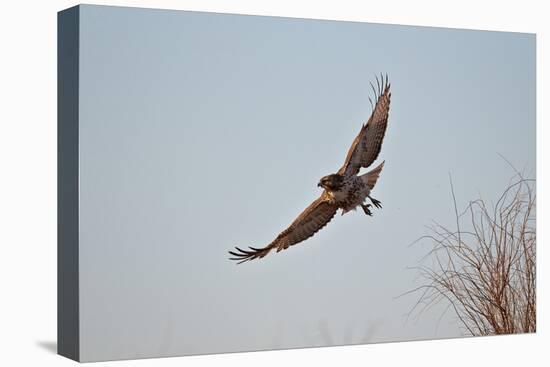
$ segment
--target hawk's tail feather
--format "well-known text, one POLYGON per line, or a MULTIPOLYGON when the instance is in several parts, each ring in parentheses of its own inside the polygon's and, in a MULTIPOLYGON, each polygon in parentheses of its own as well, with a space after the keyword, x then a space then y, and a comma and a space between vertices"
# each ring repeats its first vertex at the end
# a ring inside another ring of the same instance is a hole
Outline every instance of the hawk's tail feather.
POLYGON ((385 162, 384 160, 382 163, 377 166, 377 167, 370 171, 365 174, 361 175, 361 178, 366 185, 372 190, 374 187, 378 179, 385 162))
POLYGON ((230 255, 235 256, 228 259, 232 260, 237 261, 237 264, 241 264, 241 263, 259 258, 263 258, 265 256, 270 252, 273 247, 268 246, 263 248, 257 248, 250 246, 248 250, 244 250, 238 247, 235 247, 236 251, 228 251, 230 255))

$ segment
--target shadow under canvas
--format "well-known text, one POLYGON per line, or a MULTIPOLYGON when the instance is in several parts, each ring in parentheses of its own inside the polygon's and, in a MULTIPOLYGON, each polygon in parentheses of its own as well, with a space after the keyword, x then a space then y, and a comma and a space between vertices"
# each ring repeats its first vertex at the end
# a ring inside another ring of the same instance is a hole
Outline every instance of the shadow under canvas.
POLYGON ((37 340, 36 345, 45 350, 51 353, 57 354, 57 342, 55 341, 38 341, 37 340))

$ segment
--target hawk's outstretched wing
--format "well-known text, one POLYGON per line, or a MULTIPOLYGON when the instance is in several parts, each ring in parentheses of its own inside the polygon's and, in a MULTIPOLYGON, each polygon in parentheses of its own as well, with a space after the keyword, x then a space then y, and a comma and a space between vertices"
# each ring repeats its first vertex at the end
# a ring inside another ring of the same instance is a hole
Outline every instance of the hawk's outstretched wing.
POLYGON ((376 103, 374 107, 371 115, 367 123, 363 125, 361 130, 353 142, 351 147, 348 152, 344 165, 339 169, 338 174, 345 175, 355 175, 359 173, 361 167, 368 167, 375 161, 379 154, 387 125, 391 94, 387 76, 385 79, 382 75, 380 82, 377 78, 377 90, 374 91, 377 97, 376 103))
POLYGON ((304 210, 292 223, 289 227, 282 232, 268 245, 262 248, 249 247, 247 251, 236 247, 236 251, 228 251, 233 257, 229 259, 238 261, 239 264, 243 262, 263 257, 269 253, 274 248, 278 252, 298 243, 303 241, 312 236, 327 224, 334 216, 338 208, 336 205, 330 203, 328 198, 324 192, 323 194, 304 210))

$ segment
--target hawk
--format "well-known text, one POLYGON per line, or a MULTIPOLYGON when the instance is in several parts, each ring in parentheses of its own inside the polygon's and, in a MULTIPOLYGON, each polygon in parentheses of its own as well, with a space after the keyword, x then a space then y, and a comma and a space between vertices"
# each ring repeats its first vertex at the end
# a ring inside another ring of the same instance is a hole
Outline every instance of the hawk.
POLYGON ((363 124, 362 128, 350 147, 343 165, 336 173, 322 177, 317 186, 324 189, 320 196, 312 203, 282 232, 267 246, 260 248, 250 247, 246 251, 238 247, 233 251, 228 251, 232 255, 231 259, 239 263, 262 258, 274 249, 278 252, 303 241, 311 237, 331 221, 340 208, 342 215, 360 206, 366 215, 372 216, 371 204, 364 204, 368 197, 376 209, 381 207, 381 202, 373 198, 370 194, 375 185, 384 166, 384 162, 365 174, 359 175, 360 169, 369 167, 377 158, 380 152, 387 125, 391 94, 387 75, 377 79, 377 89, 370 83, 376 97, 376 101, 373 107, 371 115, 366 124, 363 124))

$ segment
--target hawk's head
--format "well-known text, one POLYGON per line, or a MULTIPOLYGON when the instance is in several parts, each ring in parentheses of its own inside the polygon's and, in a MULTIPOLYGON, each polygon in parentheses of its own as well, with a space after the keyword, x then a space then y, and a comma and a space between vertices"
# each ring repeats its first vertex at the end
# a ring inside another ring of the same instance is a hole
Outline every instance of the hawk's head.
POLYGON ((318 186, 330 191, 335 191, 339 190, 342 186, 344 179, 345 178, 341 175, 337 174, 331 174, 321 178, 318 184, 318 186))

